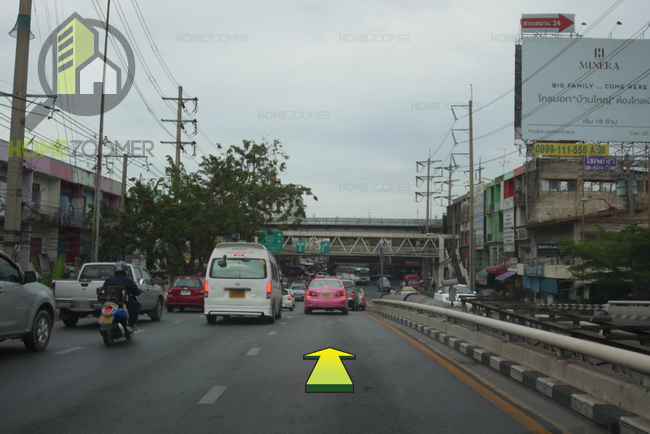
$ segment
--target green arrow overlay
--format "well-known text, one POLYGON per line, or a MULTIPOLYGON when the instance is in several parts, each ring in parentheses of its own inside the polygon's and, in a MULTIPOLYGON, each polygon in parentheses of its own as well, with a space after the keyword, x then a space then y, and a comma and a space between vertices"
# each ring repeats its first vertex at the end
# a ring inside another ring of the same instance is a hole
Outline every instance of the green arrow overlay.
POLYGON ((354 392, 354 386, 341 359, 348 359, 355 360, 357 356, 331 348, 327 348, 322 350, 302 356, 304 360, 310 360, 314 359, 318 360, 307 382, 305 388, 306 393, 315 392, 354 392))

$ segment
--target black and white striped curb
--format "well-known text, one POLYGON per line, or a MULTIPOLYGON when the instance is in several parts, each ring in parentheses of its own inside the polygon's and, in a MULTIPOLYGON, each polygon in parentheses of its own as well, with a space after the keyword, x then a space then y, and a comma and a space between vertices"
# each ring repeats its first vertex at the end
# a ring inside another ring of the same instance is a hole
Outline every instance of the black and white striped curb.
POLYGON ((650 421, 641 418, 636 414, 600 400, 589 395, 579 389, 524 366, 508 360, 486 350, 414 321, 403 318, 395 314, 374 310, 383 316, 407 326, 445 344, 519 382, 530 388, 547 396, 562 405, 577 412, 616 433, 650 433, 650 421))

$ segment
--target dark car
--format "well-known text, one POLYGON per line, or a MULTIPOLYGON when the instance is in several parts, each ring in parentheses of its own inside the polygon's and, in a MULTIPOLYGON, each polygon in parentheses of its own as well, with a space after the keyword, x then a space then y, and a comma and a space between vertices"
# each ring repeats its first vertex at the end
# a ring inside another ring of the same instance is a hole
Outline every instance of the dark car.
POLYGON ((187 307, 191 307, 204 308, 205 292, 204 288, 205 282, 203 277, 199 276, 177 276, 172 282, 167 294, 166 304, 168 312, 172 312, 177 307, 181 312, 187 307))

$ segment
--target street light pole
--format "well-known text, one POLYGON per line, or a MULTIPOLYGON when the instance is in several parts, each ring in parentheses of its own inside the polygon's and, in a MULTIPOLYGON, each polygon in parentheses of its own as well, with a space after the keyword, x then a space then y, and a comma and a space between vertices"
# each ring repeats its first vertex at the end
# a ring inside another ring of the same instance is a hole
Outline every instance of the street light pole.
POLYGON ((109 33, 109 24, 111 0, 108 0, 107 5, 104 52, 103 55, 103 68, 101 92, 100 107, 100 119, 98 141, 98 150, 95 183, 95 189, 92 237, 91 246, 92 260, 95 262, 99 261, 100 225, 101 191, 102 154, 103 146, 104 122, 105 92, 107 57, 107 52, 109 33))

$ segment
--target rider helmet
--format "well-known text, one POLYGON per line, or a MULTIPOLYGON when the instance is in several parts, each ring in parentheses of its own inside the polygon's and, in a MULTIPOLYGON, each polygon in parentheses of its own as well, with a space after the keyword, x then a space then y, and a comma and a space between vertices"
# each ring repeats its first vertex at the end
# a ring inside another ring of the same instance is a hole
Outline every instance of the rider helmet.
POLYGON ((128 264, 123 261, 119 261, 114 265, 115 269, 115 274, 118 275, 122 275, 126 276, 127 274, 128 268, 128 264))

